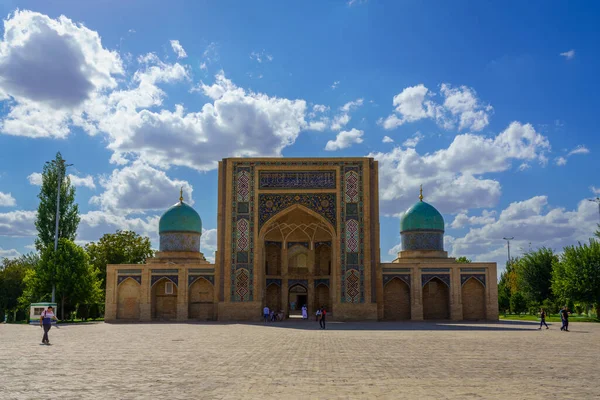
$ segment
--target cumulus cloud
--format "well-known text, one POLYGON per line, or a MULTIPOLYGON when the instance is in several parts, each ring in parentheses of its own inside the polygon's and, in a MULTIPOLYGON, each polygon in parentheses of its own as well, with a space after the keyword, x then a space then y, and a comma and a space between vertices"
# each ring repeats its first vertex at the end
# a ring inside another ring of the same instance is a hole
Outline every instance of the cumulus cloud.
POLYGON ((439 94, 443 100, 442 104, 438 104, 434 99, 436 94, 422 84, 406 88, 401 92, 393 97, 394 112, 386 118, 379 121, 384 128, 388 130, 393 129, 404 124, 428 118, 435 120, 437 124, 446 129, 451 129, 479 131, 486 127, 489 123, 489 117, 493 109, 490 105, 485 105, 478 99, 474 89, 465 86, 455 87, 445 83, 441 85, 439 94))
POLYGON ((555 160, 556 165, 561 166, 563 166, 567 164, 567 160, 566 158, 561 156, 562 157, 557 157, 555 160))
POLYGON ((6 193, 0 192, 0 206, 9 207, 15 206, 16 205, 16 201, 14 197, 13 197, 11 193, 6 193))
POLYGON ((384 136, 382 140, 383 143, 393 143, 394 141, 393 139, 388 136, 384 136))
POLYGON ((152 216, 133 218, 105 211, 91 211, 81 215, 81 220, 77 235, 77 240, 85 242, 93 241, 97 240, 106 233, 113 233, 119 230, 131 230, 141 235, 150 237, 155 247, 158 242, 158 224, 160 217, 156 215, 152 216))
POLYGON ((84 103, 100 93, 117 87, 116 76, 124 74, 122 62, 117 53, 104 48, 97 33, 62 16, 56 19, 52 19, 45 15, 29 11, 17 11, 4 20, 4 35, 0 45, 0 99, 10 100, 8 113, 1 123, 0 129, 5 133, 16 135, 35 137, 64 137, 68 135, 68 116, 82 107, 84 103))
MULTIPOLYGON (((515 256, 519 254, 519 246, 526 251, 530 242, 534 248, 545 246, 561 251, 564 246, 575 244, 579 241, 586 241, 592 236, 596 228, 598 211, 596 205, 583 199, 574 210, 570 210, 549 206, 548 196, 536 196, 528 199, 511 203, 506 209, 501 211, 497 219, 490 221, 481 227, 471 228, 464 237, 453 238, 452 245, 449 251, 456 256, 467 256, 477 260, 499 261, 503 265, 506 260, 506 252, 505 243, 501 238, 514 235, 515 239, 511 243, 511 250, 515 248, 515 256)), ((490 218, 489 214, 483 213, 477 217, 486 220, 490 218)))
POLYGON ((170 40, 170 43, 173 50, 177 56, 178 59, 185 58, 187 57, 187 54, 183 47, 180 43, 179 40, 170 40))
POLYGON ((460 213, 456 215, 453 221, 450 226, 453 228, 461 228, 468 225, 484 225, 489 224, 495 222, 496 211, 483 210, 481 216, 469 216, 465 213, 460 213))
POLYGON ((431 201, 443 213, 456 213, 466 209, 491 207, 495 205, 501 193, 500 182, 481 176, 487 173, 507 171, 513 161, 537 161, 544 165, 547 160, 545 154, 551 148, 547 138, 536 132, 531 125, 513 122, 502 132, 491 139, 482 135, 466 134, 457 135, 448 148, 421 155, 413 148, 405 148, 397 147, 389 152, 381 152, 368 154, 379 161, 380 195, 381 213, 388 215, 397 215, 415 202, 419 189, 419 184, 423 184, 426 200, 431 201))
POLYGON ((21 254, 15 249, 7 249, 7 250, 0 248, 0 259, 5 258, 16 258, 20 256, 21 254))
POLYGON ((35 226, 36 211, 23 211, 19 210, 5 213, 0 213, 0 236, 22 237, 35 236, 37 233, 35 226))
POLYGON ((203 229, 201 240, 201 250, 209 262, 214 263, 215 259, 215 253, 217 250, 217 229, 203 229))
POLYGON ((340 83, 340 81, 334 81, 332 85, 331 84, 331 88, 335 90, 339 85, 340 83))
POLYGON ((334 141, 331 140, 327 142, 325 150, 329 151, 333 151, 342 149, 350 147, 353 144, 358 144, 363 142, 362 136, 364 132, 353 128, 352 130, 348 131, 342 131, 338 133, 334 141))
POLYGON ((574 58, 575 56, 575 50, 573 49, 570 50, 565 52, 560 53, 560 57, 561 56, 565 57, 565 59, 570 60, 574 58))
POLYGON ((403 144, 404 147, 416 147, 419 142, 423 139, 423 135, 419 132, 415 132, 417 133, 412 137, 404 141, 403 144))
MULTIPOLYGON (((93 176, 89 175, 81 177, 71 174, 68 175, 72 185, 78 187, 86 187, 90 189, 95 189, 96 187, 93 176)), ((27 177, 30 184, 38 186, 42 185, 42 180, 43 178, 41 173, 35 172, 31 174, 27 177)))
POLYGON ((600 188, 594 187, 596 186, 590 186, 590 190, 591 190, 593 194, 598 195, 600 194, 600 188))
POLYGON ((127 214, 135 212, 144 212, 150 210, 164 210, 176 203, 179 197, 180 188, 183 188, 183 197, 188 204, 193 205, 192 186, 186 181, 169 178, 165 172, 154 168, 138 160, 132 164, 121 169, 115 169, 109 177, 101 179, 100 184, 105 189, 103 193, 90 199, 90 203, 98 205, 104 210, 109 210, 116 214, 127 214))
POLYGON ((360 98, 356 100, 348 102, 341 107, 340 108, 340 113, 334 117, 331 125, 331 129, 335 131, 340 130, 348 123, 351 119, 350 113, 363 105, 364 99, 360 98))

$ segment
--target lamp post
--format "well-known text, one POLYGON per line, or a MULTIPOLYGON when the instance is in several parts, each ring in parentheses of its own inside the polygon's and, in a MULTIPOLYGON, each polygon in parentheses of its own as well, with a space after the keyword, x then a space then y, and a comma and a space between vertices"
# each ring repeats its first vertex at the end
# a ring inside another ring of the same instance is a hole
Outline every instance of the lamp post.
POLYGON ((514 237, 503 237, 503 239, 507 241, 508 251, 508 262, 509 264, 511 260, 510 255, 510 241, 514 239, 514 237))
MULTIPOLYGON (((66 168, 74 164, 66 164, 64 159, 58 163, 54 160, 46 162, 46 164, 54 164, 57 169, 57 196, 55 229, 54 248, 54 252, 56 253, 58 245, 59 233, 60 206, 60 198, 61 184, 63 177, 63 168, 66 172, 66 168)), ((52 277, 52 289, 51 302, 55 304, 55 295, 56 289, 54 281, 54 277, 52 277)))

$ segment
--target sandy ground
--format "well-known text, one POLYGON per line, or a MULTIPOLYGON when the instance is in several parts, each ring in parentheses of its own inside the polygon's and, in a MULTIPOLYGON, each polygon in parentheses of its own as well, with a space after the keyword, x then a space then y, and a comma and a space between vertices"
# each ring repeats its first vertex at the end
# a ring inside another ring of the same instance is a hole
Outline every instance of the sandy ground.
POLYGON ((314 321, 291 321, 271 324, 105 324, 67 325, 50 330, 51 347, 40 345, 42 331, 40 327, 19 325, 0 325, 0 399, 310 399, 599 399, 600 395, 596 380, 600 364, 600 324, 574 322, 569 333, 560 331, 558 324, 551 324, 551 329, 538 331, 536 323, 504 321, 492 324, 442 323, 328 323, 328 330, 320 330, 314 321))

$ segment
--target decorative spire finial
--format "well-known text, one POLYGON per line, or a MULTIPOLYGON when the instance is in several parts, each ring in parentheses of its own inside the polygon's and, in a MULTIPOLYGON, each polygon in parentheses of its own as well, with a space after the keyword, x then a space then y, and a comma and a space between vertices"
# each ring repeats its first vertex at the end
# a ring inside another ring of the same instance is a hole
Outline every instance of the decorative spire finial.
POLYGON ((183 202, 183 187, 181 187, 180 192, 180 199, 179 197, 180 202, 183 202))
POLYGON ((421 184, 420 187, 420 193, 419 198, 422 203, 423 200, 423 189, 421 184))

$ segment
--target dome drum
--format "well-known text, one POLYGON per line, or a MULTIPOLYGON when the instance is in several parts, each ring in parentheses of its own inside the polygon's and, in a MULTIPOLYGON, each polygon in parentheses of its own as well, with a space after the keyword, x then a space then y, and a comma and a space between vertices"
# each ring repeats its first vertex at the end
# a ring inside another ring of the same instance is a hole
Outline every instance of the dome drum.
POLYGON ((200 252, 200 244, 201 234, 194 232, 165 232, 160 234, 160 240, 159 251, 164 252, 171 252, 175 251, 180 252, 200 252))

